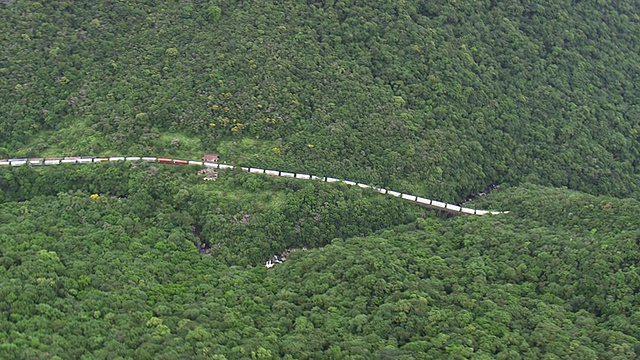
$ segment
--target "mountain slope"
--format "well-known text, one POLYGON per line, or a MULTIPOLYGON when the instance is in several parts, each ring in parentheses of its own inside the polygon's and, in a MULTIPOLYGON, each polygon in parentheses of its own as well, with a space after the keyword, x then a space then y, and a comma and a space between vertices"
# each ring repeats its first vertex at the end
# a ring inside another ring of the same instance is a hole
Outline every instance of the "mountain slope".
MULTIPOLYGON (((502 216, 445 218, 425 217, 363 237, 340 236, 319 248, 293 252, 285 262, 271 269, 224 265, 223 258, 250 260, 266 241, 304 241, 309 228, 301 224, 301 235, 286 235, 286 216, 275 216, 269 202, 251 208, 258 227, 232 220, 233 203, 245 206, 253 202, 240 190, 225 189, 234 201, 225 201, 210 189, 205 193, 189 185, 175 197, 149 196, 143 187, 121 199, 104 196, 94 200, 84 192, 62 192, 55 196, 38 196, 22 202, 6 202, 0 206, 0 309, 1 345, 0 357, 16 359, 52 356, 67 358, 118 356, 137 359, 204 358, 355 358, 450 359, 521 358, 634 359, 639 351, 638 293, 638 225, 633 215, 640 209, 638 201, 593 196, 530 185, 492 196, 489 200, 514 211, 502 216), (212 239, 213 256, 199 255, 189 230, 191 220, 206 218, 217 226, 204 225, 202 236, 212 239), (183 203, 184 191, 203 197, 210 207, 183 203), (235 233, 245 238, 244 246, 235 243, 235 233)), ((278 207, 295 209, 311 192, 299 191, 278 202, 278 207)), ((176 186, 173 174, 162 171, 147 187, 176 186)), ((371 216, 394 203, 368 205, 371 216)), ((323 204, 308 204, 310 214, 323 211, 323 204)), ((352 199, 353 206, 361 208, 367 199, 352 199)), ((239 180, 221 178, 224 185, 206 185, 216 188, 239 180)), ((340 206, 330 206, 325 211, 340 213, 340 206)))
POLYGON ((220 151, 229 161, 365 180, 448 201, 459 200, 492 184, 526 181, 619 196, 637 196, 639 143, 638 81, 639 67, 638 15, 628 2, 522 3, 415 1, 372 3, 355 1, 280 2, 268 4, 228 1, 161 4, 140 1, 134 6, 112 0, 98 4, 15 2, 0 5, 3 42, 1 71, 7 81, 0 85, 3 153, 14 156, 61 152, 145 152, 181 154, 207 150, 220 151), (201 140, 188 146, 185 136, 201 140), (254 139, 246 146, 239 146, 245 139, 254 139))

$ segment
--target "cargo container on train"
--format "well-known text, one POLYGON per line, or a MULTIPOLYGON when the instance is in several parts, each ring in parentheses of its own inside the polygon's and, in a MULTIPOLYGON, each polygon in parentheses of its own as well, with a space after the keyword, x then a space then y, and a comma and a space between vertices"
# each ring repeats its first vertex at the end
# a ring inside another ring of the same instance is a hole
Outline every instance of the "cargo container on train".
MULTIPOLYGON (((497 215, 510 213, 507 211, 501 211, 479 210, 468 208, 420 197, 413 195, 371 186, 363 183, 359 183, 352 181, 329 177, 322 177, 300 173, 286 172, 279 170, 266 170, 261 168, 241 167, 243 171, 250 173, 264 174, 275 176, 308 180, 319 180, 330 183, 335 182, 341 182, 347 185, 353 186, 357 186, 364 189, 370 189, 375 192, 409 201, 431 209, 440 210, 456 214, 483 215, 497 215)), ((188 160, 165 158, 131 156, 123 157, 118 156, 112 157, 97 157, 91 156, 69 157, 31 158, 0 159, 0 166, 46 165, 95 163, 104 162, 131 161, 137 161, 156 162, 161 164, 190 165, 204 166, 209 169, 233 169, 236 167, 232 165, 218 163, 219 156, 216 154, 208 154, 211 156, 204 156, 202 161, 198 160, 188 160)))

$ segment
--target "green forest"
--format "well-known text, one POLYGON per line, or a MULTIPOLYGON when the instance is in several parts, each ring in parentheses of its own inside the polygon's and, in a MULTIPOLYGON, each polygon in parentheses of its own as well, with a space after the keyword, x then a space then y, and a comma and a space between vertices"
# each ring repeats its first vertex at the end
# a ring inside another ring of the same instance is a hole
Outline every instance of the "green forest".
POLYGON ((356 0, 257 1, 235 0, 132 1, 112 0, 93 2, 4 0, 0 8, 0 158, 131 155, 199 159, 203 153, 217 153, 225 163, 342 178, 475 208, 510 211, 494 216, 451 216, 357 187, 220 170, 217 181, 203 182, 199 167, 125 162, 81 165, 0 167, 0 359, 580 359, 640 359, 640 116, 640 4, 634 1, 356 0), (265 260, 289 252, 287 261, 267 270, 265 260))

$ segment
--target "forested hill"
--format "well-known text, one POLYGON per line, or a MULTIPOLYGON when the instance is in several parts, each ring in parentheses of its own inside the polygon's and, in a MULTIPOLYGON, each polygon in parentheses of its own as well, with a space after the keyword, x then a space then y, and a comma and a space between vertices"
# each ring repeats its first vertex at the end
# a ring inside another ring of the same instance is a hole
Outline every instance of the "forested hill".
POLYGON ((510 210, 498 216, 449 217, 361 187, 243 173, 239 168, 210 175, 217 180, 205 182, 196 165, 162 166, 153 162, 113 162, 38 167, 20 159, 0 167, 0 359, 522 359, 634 359, 640 357, 640 224, 636 218, 640 210, 640 28, 637 1, 350 0, 200 1, 34 1, 0 0, 0 159, 45 158, 86 154, 163 157, 162 163, 182 164, 205 153, 218 153, 223 163, 345 179, 454 204, 501 183, 500 191, 472 199, 468 208, 510 210), (284 253, 289 257, 269 270, 262 264, 284 253))
POLYGON ((303 359, 636 359, 640 351, 639 271, 639 202, 527 185, 492 195, 490 201, 514 211, 501 216, 442 218, 412 213, 415 208, 396 199, 366 196, 361 188, 337 189, 327 184, 225 172, 217 182, 203 184, 188 167, 159 167, 141 163, 133 172, 127 163, 40 168, 0 168, 0 179, 29 190, 19 202, 8 198, 0 204, 0 359, 303 359), (289 260, 268 270, 263 266, 251 266, 279 246, 308 245, 310 250, 293 252, 289 260), (191 223, 199 223, 212 245, 212 256, 201 256, 194 244, 191 223), (101 196, 90 196, 89 189, 101 191, 101 196))
POLYGON ((638 196, 640 148, 639 136, 640 25, 633 1, 524 2, 514 1, 285 1, 263 2, 221 0, 184 2, 124 1, 77 2, 67 1, 5 1, 0 4, 0 99, 0 158, 49 155, 59 153, 146 153, 191 156, 206 150, 217 151, 232 162, 368 181, 421 195, 454 202, 493 183, 517 184, 522 181, 577 189, 595 194, 638 196))

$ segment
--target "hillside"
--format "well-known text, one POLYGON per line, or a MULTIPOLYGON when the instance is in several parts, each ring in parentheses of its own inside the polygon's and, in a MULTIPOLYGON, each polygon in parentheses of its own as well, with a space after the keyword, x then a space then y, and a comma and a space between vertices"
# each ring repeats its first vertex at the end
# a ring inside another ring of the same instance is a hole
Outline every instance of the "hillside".
POLYGON ((637 3, 620 1, 397 1, 325 0, 256 2, 237 0, 159 2, 107 0, 97 2, 0 0, 0 158, 131 155, 197 159, 205 152, 217 152, 226 163, 348 179, 478 209, 507 210, 507 215, 451 216, 355 186, 221 170, 216 181, 203 182, 199 166, 115 162, 80 165, 0 167, 0 359, 621 359, 640 358, 640 223, 636 220, 640 209, 640 27, 637 3), (269 270, 263 264, 275 254, 289 257, 269 270))
MULTIPOLYGON (((84 168, 62 182, 60 170, 46 169, 48 178, 66 189, 56 195, 38 194, 18 202, 9 200, 0 205, 0 329, 0 358, 15 359, 49 358, 160 359, 270 359, 349 358, 353 359, 528 358, 631 359, 640 351, 638 313, 638 226, 635 215, 640 209, 637 200, 620 200, 528 185, 491 196, 492 203, 513 209, 511 214, 497 216, 442 218, 418 212, 398 199, 364 196, 359 189, 332 189, 313 181, 296 190, 301 181, 270 179, 260 175, 226 174, 213 187, 222 190, 239 182, 258 181, 251 191, 222 194, 179 179, 189 176, 179 169, 127 169, 107 164, 106 169, 84 168), (289 260, 269 270, 261 266, 236 266, 260 261, 282 242, 290 241, 315 248, 291 253, 289 260), (91 170, 103 192, 116 184, 122 195, 93 198, 74 179, 86 177, 91 170), (212 256, 201 256, 189 224, 199 221, 212 245, 212 256), (270 189, 286 194, 286 201, 269 197, 270 189), (397 215, 384 224, 374 218, 379 214, 397 215), (243 223, 239 217, 250 207, 252 220, 243 223), (107 184, 105 174, 120 181, 107 184), (296 222, 289 222, 291 212, 298 214, 296 222), (338 223, 342 217, 346 226, 326 227, 338 223), (148 178, 144 187, 134 178, 148 178), (357 218, 372 220, 358 225, 357 218), (344 202, 334 197, 347 196, 344 202)), ((24 185, 28 185, 29 177, 19 173, 24 185)))
POLYGON ((368 2, 354 0, 263 3, 190 1, 158 4, 153 1, 83 3, 60 1, 42 3, 17 1, 0 3, 1 74, 5 80, 0 85, 0 157, 31 155, 152 153, 156 155, 198 155, 204 150, 221 152, 226 161, 366 181, 448 201, 457 201, 494 183, 516 184, 523 181, 576 189, 594 194, 638 196, 639 119, 638 96, 640 40, 637 10, 628 2, 612 1, 601 4, 594 1, 529 3, 392 1, 368 2))

